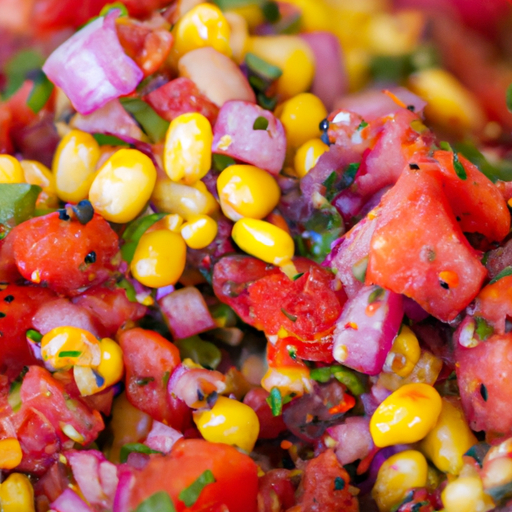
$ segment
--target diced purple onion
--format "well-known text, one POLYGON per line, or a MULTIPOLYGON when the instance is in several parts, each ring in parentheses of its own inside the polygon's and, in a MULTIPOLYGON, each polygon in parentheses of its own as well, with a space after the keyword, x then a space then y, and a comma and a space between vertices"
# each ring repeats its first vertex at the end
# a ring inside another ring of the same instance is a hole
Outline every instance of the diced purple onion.
POLYGON ((369 375, 376 375, 380 373, 400 327, 403 315, 403 304, 401 295, 373 286, 364 286, 356 295, 347 302, 340 318, 337 323, 334 334, 333 355, 336 360, 348 367, 369 375), (372 300, 372 294, 381 293, 378 297, 372 300))
POLYGON ((118 474, 119 482, 117 488, 113 506, 113 512, 128 512, 129 508, 129 501, 131 489, 135 482, 134 470, 126 464, 118 466, 118 474))
POLYGON ((68 488, 50 505, 51 509, 57 512, 94 512, 92 508, 90 508, 72 489, 68 488))
POLYGON ((169 285, 167 286, 158 288, 156 291, 156 295, 155 297, 157 301, 165 297, 171 293, 175 291, 175 289, 174 285, 169 285))
POLYGON ((61 45, 52 53, 43 66, 43 70, 51 81, 63 90, 70 100, 76 110, 81 114, 88 114, 103 106, 111 100, 132 92, 143 78, 143 73, 133 60, 126 55, 119 41, 115 26, 115 20, 119 14, 119 10, 114 10, 104 17, 100 17, 88 24, 61 45))
POLYGON ((169 426, 155 420, 153 423, 152 428, 144 442, 145 445, 152 449, 168 454, 177 440, 183 437, 182 433, 169 426))
POLYGON ((335 449, 336 456, 341 464, 345 465, 364 458, 374 449, 374 445, 369 428, 369 417, 364 417, 357 416, 347 418, 344 423, 327 428, 327 434, 338 443, 335 449))

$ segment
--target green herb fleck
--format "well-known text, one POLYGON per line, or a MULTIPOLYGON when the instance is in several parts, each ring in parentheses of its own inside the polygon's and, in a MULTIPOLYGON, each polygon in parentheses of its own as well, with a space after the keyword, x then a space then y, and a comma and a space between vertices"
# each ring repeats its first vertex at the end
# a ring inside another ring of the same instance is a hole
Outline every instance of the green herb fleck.
POLYGON ((235 164, 235 160, 232 158, 226 155, 218 154, 213 154, 212 156, 212 160, 213 166, 216 170, 220 172, 224 170, 226 168, 230 166, 235 164))
POLYGON ((139 443, 129 443, 122 446, 120 452, 120 463, 126 463, 130 453, 155 454, 162 454, 161 451, 154 450, 143 444, 139 443))
POLYGON ((467 174, 465 169, 463 165, 460 161, 458 155, 454 152, 453 159, 454 169, 458 177, 462 180, 466 180, 467 178, 467 174))
POLYGON ((138 378, 135 380, 135 384, 138 386, 142 387, 154 381, 154 377, 146 377, 142 378, 138 378))
POLYGON ((67 351, 61 351, 58 353, 58 357, 64 358, 67 357, 78 357, 83 353, 80 351, 76 351, 71 350, 67 351))
POLYGON ((482 317, 477 316, 474 318, 476 322, 476 327, 475 331, 478 336, 482 341, 486 341, 488 338, 494 334, 494 328, 482 317))
POLYGON ((130 264, 133 258, 139 241, 143 234, 155 223, 167 215, 167 213, 157 213, 138 218, 129 224, 122 236, 124 243, 121 248, 121 253, 123 260, 130 264))
POLYGON ((368 300, 368 304, 372 304, 378 300, 384 295, 385 291, 384 289, 380 287, 376 287, 376 289, 369 295, 368 300))
POLYGON ((297 316, 293 315, 289 313, 283 308, 281 308, 281 312, 292 322, 296 322, 297 320, 297 316))
POLYGON ((273 416, 280 416, 282 413, 283 399, 280 391, 278 387, 273 387, 270 392, 269 396, 266 400, 271 409, 273 416))
POLYGON ((443 150, 453 152, 453 150, 450 144, 446 141, 442 141, 439 143, 439 147, 443 150))
POLYGON ((499 280, 504 277, 507 277, 512 275, 512 266, 507 266, 497 275, 489 282, 489 284, 493 284, 497 282, 499 280))
POLYGON ((209 484, 215 483, 215 478, 212 472, 208 469, 201 474, 192 484, 185 489, 180 492, 179 496, 179 500, 183 502, 186 507, 190 507, 194 505, 199 497, 203 489, 209 484))
POLYGON ((253 126, 253 130, 261 130, 266 131, 268 127, 269 121, 265 117, 261 116, 258 116, 254 122, 253 126))
POLYGON ((507 109, 510 111, 508 112, 512 112, 512 84, 510 84, 507 89, 506 95, 506 99, 507 109))
POLYGON ((299 273, 293 276, 292 280, 295 281, 297 280, 304 275, 303 271, 302 273, 299 273))
POLYGON ((368 126, 368 123, 366 121, 362 120, 360 124, 358 125, 357 130, 361 130, 368 126))
POLYGON ((130 147, 130 144, 117 137, 112 135, 108 135, 100 133, 96 133, 92 136, 100 146, 106 145, 117 146, 130 147))
POLYGON ((38 331, 33 329, 30 329, 26 331, 26 337, 32 341, 36 343, 40 343, 43 337, 43 335, 39 332, 38 331))
POLYGON ((36 115, 46 105, 54 89, 54 85, 47 77, 43 71, 39 71, 36 77, 35 76, 33 87, 27 100, 27 105, 36 115))
POLYGON ((285 348, 287 348, 288 354, 293 360, 296 360, 297 358, 297 349, 296 347, 292 345, 289 345, 285 348))
POLYGON ((345 481, 344 479, 340 477, 336 477, 334 483, 334 490, 338 491, 339 490, 343 490, 345 487, 345 481))
POLYGON ((136 98, 121 98, 120 100, 122 105, 127 112, 131 114, 140 125, 144 131, 154 143, 159 142, 164 138, 170 123, 159 116, 147 103, 140 99, 136 98))
POLYGON ((366 256, 361 259, 352 265, 352 272, 355 278, 359 281, 363 283, 365 282, 366 273, 368 264, 369 258, 370 257, 366 256))
POLYGON ((261 7, 262 12, 266 20, 270 23, 275 23, 279 21, 280 17, 280 13, 278 4, 274 1, 266 1, 261 7))
POLYGON ((161 491, 154 494, 139 504, 135 512, 176 512, 174 505, 169 495, 165 491, 161 491))

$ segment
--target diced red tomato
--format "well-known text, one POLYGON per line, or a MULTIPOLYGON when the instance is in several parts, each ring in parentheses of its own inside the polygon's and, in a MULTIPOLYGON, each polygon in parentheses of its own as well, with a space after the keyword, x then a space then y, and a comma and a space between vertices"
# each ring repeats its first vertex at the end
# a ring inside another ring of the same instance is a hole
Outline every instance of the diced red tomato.
POLYGON ((129 320, 136 321, 143 317, 146 313, 147 309, 146 307, 136 302, 132 302, 127 298, 125 290, 121 288, 111 288, 103 285, 99 285, 89 289, 80 295, 72 299, 73 303, 78 305, 90 312, 95 321, 96 326, 101 337, 112 337, 122 325, 129 320))
POLYGON ((44 216, 31 219, 15 227, 10 235, 14 237, 13 245, 16 264, 23 277, 35 283, 42 283, 58 293, 76 295, 80 293, 80 289, 102 283, 117 269, 119 262, 115 258, 118 253, 118 238, 116 234, 102 217, 95 214, 92 220, 85 225, 75 220, 59 220, 59 213, 55 212, 44 216))
POLYGON ((477 232, 484 235, 491 241, 500 241, 507 236, 510 230, 510 214, 506 203, 498 188, 472 163, 459 154, 458 158, 463 167, 467 177, 466 179, 460 179, 454 167, 454 153, 447 151, 435 151, 434 158, 439 162, 444 192, 463 232, 477 232))
POLYGON ((167 391, 167 383, 172 372, 181 362, 178 348, 156 332, 139 328, 122 331, 119 337, 119 343, 123 351, 123 357, 126 373, 126 393, 130 403, 156 420, 165 423, 174 428, 181 431, 189 425, 191 414, 189 408, 181 400, 171 397, 167 391))
POLYGON ((301 511, 314 512, 321 512, 329 510, 331 512, 358 512, 359 508, 357 498, 349 492, 349 475, 339 463, 333 450, 328 449, 317 457, 309 461, 306 467, 302 484, 304 492, 299 501, 301 511))
POLYGON ((38 309, 46 303, 55 300, 56 296, 52 291, 46 288, 28 287, 23 287, 15 285, 9 285, 0 292, 0 372, 15 377, 25 365, 38 364, 28 345, 26 338, 26 331, 34 327, 33 318, 38 309))
POLYGON ((115 25, 119 40, 127 55, 131 57, 142 70, 147 77, 157 71, 166 59, 172 46, 173 38, 172 34, 165 28, 153 28, 142 23, 131 20, 124 21, 115 25))
POLYGON ((11 154, 13 150, 12 142, 10 136, 10 129, 11 125, 12 117, 10 110, 4 103, 0 103, 0 154, 5 153, 11 154))
POLYGON ((266 400, 269 397, 270 393, 262 388, 253 388, 245 396, 243 402, 251 407, 256 413, 258 417, 260 426, 259 439, 275 439, 279 434, 287 429, 282 417, 282 415, 278 416, 273 416, 271 409, 266 400))
POLYGON ((510 383, 512 376, 512 367, 509 363, 512 359, 512 334, 500 334, 491 337, 474 348, 464 348, 458 343, 456 349, 456 370, 462 404, 471 428, 477 431, 485 430, 490 435, 501 434, 504 438, 512 434, 512 390, 510 383))
POLYGON ((204 95, 199 90, 193 81, 185 77, 180 77, 169 82, 148 94, 145 98, 149 105, 153 107, 158 114, 169 122, 180 115, 186 113, 192 113, 196 112, 201 114, 208 118, 212 125, 214 124, 220 109, 204 95))
POLYGON ((259 512, 273 512, 276 510, 287 510, 295 504, 295 488, 291 482, 290 471, 285 469, 274 469, 269 471, 263 476, 259 478, 259 502, 264 506, 259 508, 259 512), (278 504, 276 508, 276 499, 278 504))
POLYGON ((413 171, 406 169, 396 184, 384 197, 378 214, 377 225, 372 238, 366 280, 366 284, 375 284, 412 298, 431 314, 443 321, 451 321, 477 296, 487 272, 463 235, 443 193, 443 186, 436 176, 423 170, 413 171))
POLYGON ((18 270, 14 257, 14 253, 13 242, 14 238, 8 235, 0 241, 0 282, 14 282, 22 278, 22 277, 18 270))
POLYGON ((257 466, 250 457, 225 444, 219 444, 197 439, 178 440, 168 456, 152 458, 144 469, 136 474, 134 483, 131 488, 128 507, 132 511, 143 501, 157 492, 164 491, 171 495, 176 511, 203 512, 221 510, 222 504, 231 512, 256 512, 258 487, 257 466), (188 508, 179 498, 180 492, 188 488, 205 470, 211 470, 216 481, 205 486, 194 504, 188 508))
POLYGON ((64 431, 72 427, 81 438, 80 444, 86 445, 95 440, 105 425, 99 412, 95 410, 90 410, 80 398, 70 399, 65 390, 64 385, 55 379, 46 369, 36 366, 31 366, 22 383, 20 393, 22 404, 19 414, 23 415, 26 409, 32 409, 44 417, 53 426, 62 444, 74 445, 64 431))

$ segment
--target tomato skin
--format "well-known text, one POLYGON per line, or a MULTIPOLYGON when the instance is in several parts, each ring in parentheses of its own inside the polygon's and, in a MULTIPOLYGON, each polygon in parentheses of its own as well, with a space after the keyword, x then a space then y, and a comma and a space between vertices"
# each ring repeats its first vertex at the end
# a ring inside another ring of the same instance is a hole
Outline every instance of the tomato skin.
POLYGON ((58 211, 50 214, 28 220, 15 227, 10 235, 14 237, 13 245, 16 264, 23 277, 33 282, 45 284, 54 291, 71 296, 79 294, 79 288, 88 287, 105 282, 118 266, 114 259, 118 252, 118 237, 103 218, 96 213, 91 221, 84 225, 76 220, 60 220, 58 211), (91 252, 95 252, 95 263, 88 263, 84 260, 91 252))
POLYGON ((512 390, 510 386, 510 379, 512 379, 512 367, 508 362, 512 360, 512 334, 497 334, 473 348, 466 348, 457 343, 455 355, 457 361, 456 370, 461 399, 465 414, 471 428, 477 431, 485 430, 488 435, 500 434, 505 437, 512 434, 512 410, 510 406, 512 399, 512 390))
POLYGON ((491 241, 500 241, 507 236, 510 230, 510 214, 506 203, 499 190, 477 167, 462 156, 458 155, 459 161, 463 166, 468 178, 462 179, 457 176, 454 166, 454 153, 447 151, 436 151, 433 156, 440 164, 439 169, 441 173, 444 190, 453 212, 459 220, 459 225, 463 232, 477 232, 484 235, 491 241))
POLYGON ((130 494, 128 510, 133 511, 142 501, 155 493, 164 490, 171 496, 177 512, 187 511, 194 512, 212 512, 221 508, 223 503, 230 512, 256 512, 258 487, 257 466, 249 457, 229 445, 212 443, 199 439, 178 440, 168 456, 156 456, 151 459, 146 467, 135 475, 135 480, 130 494), (204 487, 198 499, 192 506, 187 508, 178 498, 180 492, 192 484, 208 468, 213 474, 216 481, 204 487))
POLYGON ((169 376, 181 362, 178 348, 156 332, 139 328, 134 328, 120 333, 118 341, 123 351, 123 358, 126 374, 125 380, 127 397, 132 405, 151 416, 155 420, 166 423, 177 430, 183 431, 190 424, 191 412, 184 402, 169 395, 167 391, 167 383, 169 376))
POLYGON ((504 334, 506 326, 506 319, 512 316, 512 276, 506 276, 501 278, 493 284, 489 284, 484 287, 476 298, 474 307, 472 313, 475 316, 479 316, 485 318, 493 327, 495 331, 500 334, 504 334))
POLYGON ((2 335, 0 339, 0 373, 6 373, 10 376, 16 377, 25 365, 40 364, 33 355, 26 340, 26 331, 31 328, 35 328, 33 320, 34 315, 41 306, 56 299, 56 295, 49 289, 28 286, 24 287, 11 284, 0 292, 0 310, 5 316, 0 317, 0 331, 2 335))
POLYGON ((477 295, 486 276, 487 272, 461 231, 447 201, 438 174, 427 173, 421 161, 419 171, 404 170, 398 182, 383 198, 377 220, 377 226, 371 240, 369 260, 365 284, 376 284, 395 292, 404 294, 419 303, 425 310, 442 321, 452 321, 477 295), (449 272, 457 278, 458 284, 446 289, 441 281, 441 272, 449 272))

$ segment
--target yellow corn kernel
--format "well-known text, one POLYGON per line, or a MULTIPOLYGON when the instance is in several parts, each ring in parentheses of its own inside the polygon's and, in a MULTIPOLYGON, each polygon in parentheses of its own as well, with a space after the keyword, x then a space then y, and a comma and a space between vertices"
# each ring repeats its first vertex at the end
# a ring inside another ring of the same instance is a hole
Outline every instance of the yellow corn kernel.
POLYGON ((142 211, 150 197, 156 181, 156 169, 151 159, 138 150, 132 149, 121 149, 111 156, 99 170, 90 188, 89 199, 96 212, 100 213, 109 222, 124 223, 131 221, 142 211))
POLYGON ((316 0, 287 0, 284 2, 293 5, 299 8, 301 12, 301 29, 306 32, 319 31, 329 31, 333 24, 331 19, 329 10, 325 2, 319 2, 316 0))
POLYGON ((283 98, 290 98, 309 89, 313 79, 315 71, 315 63, 314 56, 309 46, 299 36, 285 35, 279 35, 275 36, 260 36, 250 37, 247 44, 247 51, 255 54, 264 60, 280 68, 283 73, 277 82, 277 93, 283 98))
POLYGON ((226 168, 218 177, 217 186, 221 208, 225 216, 234 221, 247 217, 255 219, 263 219, 277 206, 281 193, 275 178, 266 171, 251 165, 233 165, 226 168))
POLYGON ((232 50, 234 60, 240 65, 243 61, 245 56, 247 43, 249 35, 248 23, 243 16, 235 12, 225 12, 224 15, 230 27, 230 46, 232 50))
POLYGON ((0 440, 0 470, 4 470, 13 469, 21 463, 23 457, 21 447, 19 441, 15 438, 7 438, 0 440))
POLYGON ((421 383, 415 383, 402 386, 382 402, 374 413, 370 421, 370 431, 374 442, 377 447, 382 447, 404 443, 414 443, 424 438, 434 427, 440 414, 442 405, 439 393, 431 386, 421 383))
POLYGON ((194 421, 202 435, 207 441, 227 444, 238 447, 248 452, 252 451, 258 437, 260 427, 258 417, 252 408, 245 404, 236 400, 221 396, 219 396, 215 404, 211 410, 200 410, 193 413, 194 421))
POLYGON ((186 253, 186 245, 183 239, 179 234, 164 229, 145 233, 140 239, 130 266, 132 274, 141 283, 146 286, 154 288, 166 286, 176 283, 182 274, 185 267, 186 253))
POLYGON ((202 190, 196 186, 198 182, 192 186, 174 182, 169 179, 159 179, 157 182, 153 191, 152 198, 158 209, 173 214, 177 214, 186 219, 194 215, 208 214, 212 207, 210 193, 202 190))
POLYGON ((0 486, 0 501, 2 512, 35 512, 34 493, 32 485, 29 479, 26 475, 19 473, 12 473, 0 486))
POLYGON ((321 155, 328 150, 328 146, 318 138, 313 138, 302 144, 297 151, 294 158, 294 165, 297 175, 301 178, 305 176, 316 164, 321 155))
POLYGON ((320 137, 321 133, 319 126, 320 122, 327 117, 327 111, 321 100, 316 96, 310 93, 301 93, 280 105, 275 112, 283 124, 286 132, 288 146, 293 149, 297 148, 311 139, 320 137))
POLYGON ((205 195, 207 203, 206 207, 205 214, 211 215, 218 211, 219 205, 215 197, 211 194, 203 181, 199 180, 190 186, 195 188, 205 195))
POLYGON ((186 223, 183 224, 180 232, 188 247, 192 249, 200 249, 209 245, 216 237, 218 228, 216 222, 210 217, 206 215, 199 215, 195 216, 191 216, 186 223))
POLYGON ((348 76, 349 88, 350 92, 355 92, 363 88, 370 78, 370 66, 372 57, 370 53, 359 47, 349 49, 345 53, 345 63, 346 71, 348 76))
POLYGON ((459 132, 474 131, 481 129, 485 121, 485 116, 477 100, 472 93, 468 90, 451 74, 445 70, 437 68, 430 68, 417 72, 409 78, 409 86, 411 90, 426 100, 425 114, 428 119, 450 130, 459 132))
POLYGON ((101 353, 101 361, 97 368, 97 371, 105 381, 100 389, 104 389, 115 384, 120 381, 123 375, 124 368, 123 361, 123 353, 121 347, 113 340, 109 338, 103 338, 100 343, 101 353))
POLYGON ((392 456, 383 463, 378 472, 376 482, 372 491, 372 496, 376 502, 380 512, 390 512, 394 506, 400 503, 405 497, 410 488, 425 487, 427 482, 427 470, 428 466, 425 457, 419 452, 415 450, 408 450, 396 454, 392 456))
POLYGON ((52 169, 55 180, 57 195, 61 200, 75 203, 87 198, 89 191, 95 175, 96 164, 101 154, 99 145, 91 134, 77 130, 73 130, 63 137, 58 146, 53 159, 52 169))
POLYGON ((265 22, 264 15, 260 5, 256 4, 250 4, 246 5, 242 5, 238 7, 231 7, 227 13, 228 14, 234 13, 244 18, 247 23, 248 27, 251 31, 261 24, 265 22))
POLYGON ((95 336, 90 332, 80 328, 69 326, 61 326, 53 329, 44 335, 41 341, 41 354, 44 361, 50 364, 53 368, 58 369, 78 365, 92 367, 98 366, 101 359, 101 351, 99 342, 95 336))
POLYGON ((9 155, 1 154, 0 157, 0 183, 25 183, 24 175, 23 170, 19 161, 15 158, 9 155))
POLYGON ((458 475, 463 466, 463 462, 462 457, 477 441, 468 425, 461 407, 457 401, 442 397, 441 413, 435 426, 427 435, 420 444, 420 449, 435 465, 441 472, 458 475))
POLYGON ((401 377, 406 377, 411 374, 421 355, 421 351, 418 340, 414 333, 406 326, 402 326, 401 331, 394 340, 392 348, 387 357, 386 361, 386 365, 392 371, 401 377))
POLYGON ((183 181, 186 185, 191 185, 206 175, 211 166, 211 149, 213 138, 211 125, 206 117, 198 113, 186 113, 177 117, 171 122, 166 135, 163 160, 166 173, 173 181, 183 181))
POLYGON ((184 55, 192 50, 203 47, 208 46, 231 58, 230 35, 230 29, 229 24, 220 10, 216 6, 206 3, 202 3, 184 14, 174 27, 172 31, 174 38, 174 43, 171 53, 172 59, 176 62, 184 55))
POLYGON ((311 392, 313 388, 308 367, 298 367, 289 367, 269 368, 261 380, 261 386, 270 393, 273 387, 278 389, 283 397, 291 394, 295 396, 301 396, 305 393, 311 392))
POLYGON ((287 232, 268 222, 262 220, 243 218, 235 223, 232 232, 232 237, 235 242, 243 251, 264 261, 276 265, 284 265, 290 262, 294 254, 294 243, 292 238, 287 232))
POLYGON ((176 214, 172 214, 168 215, 162 219, 164 222, 165 228, 168 229, 173 232, 178 233, 179 233, 182 225, 184 221, 182 217, 180 215, 176 214))
POLYGON ((481 478, 476 474, 471 474, 466 476, 462 476, 455 480, 450 482, 441 493, 441 497, 444 508, 444 512, 483 512, 494 509, 495 506, 489 496, 484 493, 481 478))
POLYGON ((25 181, 31 184, 40 186, 45 192, 52 195, 56 194, 55 179, 50 169, 38 161, 30 160, 22 160, 20 163, 23 170, 25 181))

